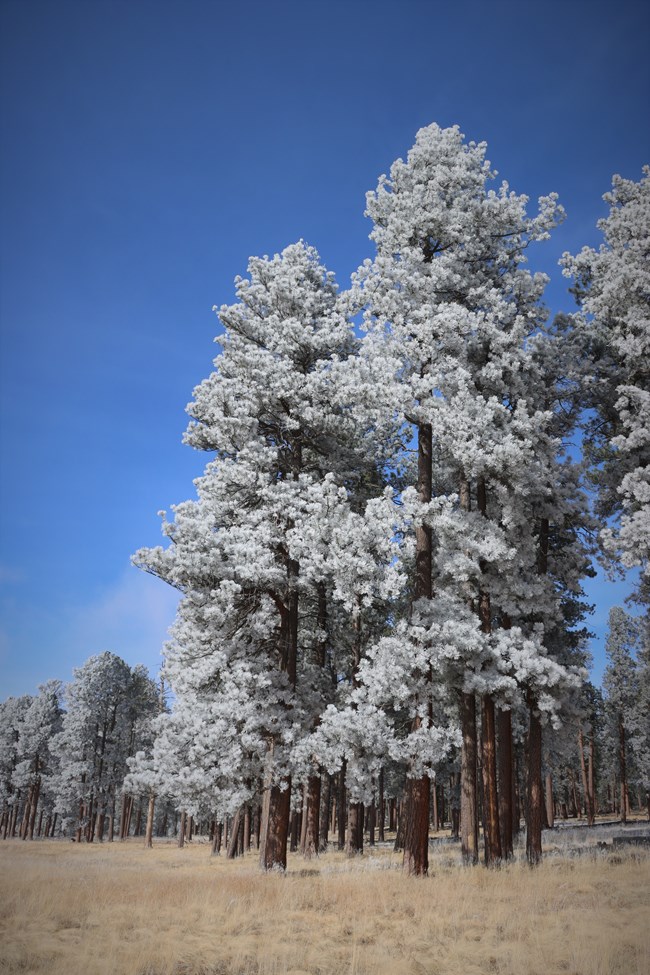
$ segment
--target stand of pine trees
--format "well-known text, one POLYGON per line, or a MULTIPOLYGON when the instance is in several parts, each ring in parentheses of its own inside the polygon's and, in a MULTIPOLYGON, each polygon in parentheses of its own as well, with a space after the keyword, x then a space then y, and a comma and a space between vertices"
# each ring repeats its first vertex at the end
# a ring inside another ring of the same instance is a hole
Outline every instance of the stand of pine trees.
POLYGON ((530 246, 547 238, 564 214, 554 194, 541 198, 534 216, 527 215, 527 198, 495 184, 484 144, 467 143, 458 129, 431 125, 366 198, 375 250, 342 293, 314 248, 300 241, 272 258, 251 258, 246 277, 236 279, 237 302, 218 311, 223 330, 213 373, 194 390, 186 441, 210 455, 194 499, 178 505, 163 525, 167 546, 138 551, 133 562, 176 588, 182 597, 165 656, 163 679, 174 693, 171 709, 147 674, 108 653, 89 659, 66 688, 52 681, 33 698, 10 699, 0 706, 0 836, 70 836, 80 842, 174 835, 181 846, 198 836, 209 840, 212 853, 235 857, 256 849, 263 870, 285 869, 288 849, 313 858, 333 845, 353 856, 378 842, 393 841, 409 874, 427 874, 430 830, 449 829, 470 865, 482 859, 490 867, 512 856, 523 829, 528 862, 540 862, 543 830, 568 817, 621 816, 648 806, 650 783, 650 633, 646 622, 618 608, 611 613, 604 694, 586 680, 588 634, 581 580, 590 574, 598 536, 602 557, 640 571, 636 599, 643 606, 648 600, 650 437, 650 325, 647 303, 647 249, 650 236, 650 170, 638 184, 615 177, 602 248, 562 258, 580 311, 550 321, 542 302, 546 279, 525 267, 530 246), (585 448, 580 462, 569 447, 578 438, 585 448))

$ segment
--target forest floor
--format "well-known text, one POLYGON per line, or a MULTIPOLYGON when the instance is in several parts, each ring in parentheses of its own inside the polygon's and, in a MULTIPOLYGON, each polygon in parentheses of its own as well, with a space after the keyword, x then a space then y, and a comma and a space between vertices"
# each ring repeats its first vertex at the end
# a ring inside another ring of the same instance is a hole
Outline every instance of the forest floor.
MULTIPOLYGON (((520 859, 497 870, 460 867, 457 846, 440 833, 432 837, 429 878, 411 879, 401 873, 401 856, 385 843, 351 860, 335 851, 309 861, 291 853, 286 875, 260 874, 254 852, 234 861, 210 856, 209 845, 198 840, 182 848, 161 839, 148 851, 140 840, 79 846, 64 840, 0 841, 0 972, 10 975, 323 975, 647 975, 650 969, 650 847, 611 844, 620 827, 545 831, 545 860, 533 871, 520 859)), ((640 824, 628 828, 629 834, 649 830, 640 824)))

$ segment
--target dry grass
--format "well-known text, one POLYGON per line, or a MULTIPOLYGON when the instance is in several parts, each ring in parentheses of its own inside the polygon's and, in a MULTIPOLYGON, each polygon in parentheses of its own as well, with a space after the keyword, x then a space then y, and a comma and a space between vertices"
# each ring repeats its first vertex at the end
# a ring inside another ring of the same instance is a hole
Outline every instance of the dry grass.
POLYGON ((182 850, 164 843, 147 852, 137 840, 124 844, 80 846, 54 840, 30 843, 0 842, 0 972, 58 975, 364 975, 646 975, 650 970, 650 858, 647 852, 591 855, 575 858, 549 857, 535 872, 520 863, 495 871, 455 867, 442 851, 432 857, 432 876, 417 881, 402 876, 399 857, 385 849, 349 862, 336 852, 308 863, 292 855, 287 875, 259 875, 255 856, 232 862, 210 856, 207 846, 194 844, 182 850))

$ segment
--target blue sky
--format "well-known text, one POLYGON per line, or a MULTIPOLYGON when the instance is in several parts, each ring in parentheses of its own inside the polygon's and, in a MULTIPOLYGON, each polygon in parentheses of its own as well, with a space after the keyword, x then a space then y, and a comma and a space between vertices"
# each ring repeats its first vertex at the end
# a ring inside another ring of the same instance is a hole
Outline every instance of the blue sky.
MULTIPOLYGON (((370 0, 224 3, 201 0, 138 2, 3 0, 1 15, 1 293, 0 697, 31 691, 49 676, 65 679, 89 656, 107 648, 155 670, 176 602, 173 590, 129 566, 131 552, 160 540, 158 510, 189 497, 206 458, 180 443, 192 388, 210 371, 218 325, 211 306, 233 300, 233 277, 244 272, 249 254, 271 254, 301 237, 314 244, 343 287, 370 250, 364 195, 413 142, 417 129, 433 121, 459 125, 468 138, 487 141, 490 161, 515 190, 535 197, 555 189, 569 214, 564 226, 531 256, 531 265, 553 275, 546 299, 553 311, 573 309, 556 262, 561 252, 599 241, 594 222, 606 211, 601 199, 615 171, 637 180, 650 156, 648 37, 650 16, 639 2, 430 2, 370 0)), ((602 671, 602 637, 608 606, 625 598, 627 586, 598 582, 589 592, 597 606, 596 679, 602 671)))

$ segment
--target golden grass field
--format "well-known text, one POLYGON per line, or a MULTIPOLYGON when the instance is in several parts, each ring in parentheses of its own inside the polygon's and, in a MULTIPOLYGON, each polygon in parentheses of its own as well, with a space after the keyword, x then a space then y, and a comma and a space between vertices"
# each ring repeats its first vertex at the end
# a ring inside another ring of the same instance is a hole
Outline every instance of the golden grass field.
POLYGON ((260 875, 255 853, 236 861, 210 857, 207 845, 196 842, 181 850, 165 841, 146 851, 141 840, 101 845, 76 845, 66 841, 0 841, 0 972, 58 975, 357 975, 648 975, 650 968, 650 857, 647 850, 569 858, 550 856, 535 871, 518 862, 498 870, 462 869, 441 852, 432 854, 430 877, 411 880, 400 872, 401 856, 383 848, 349 861, 336 851, 309 862, 291 854, 287 875, 260 875))

